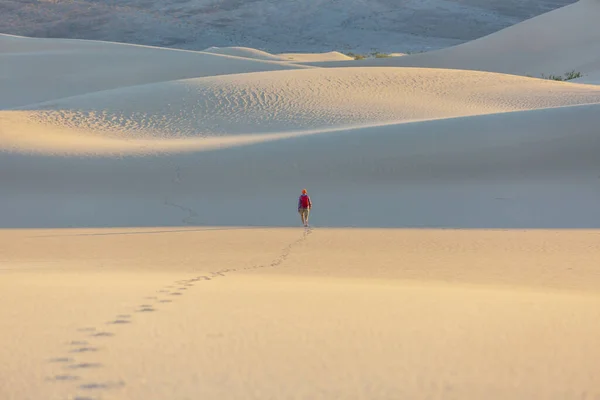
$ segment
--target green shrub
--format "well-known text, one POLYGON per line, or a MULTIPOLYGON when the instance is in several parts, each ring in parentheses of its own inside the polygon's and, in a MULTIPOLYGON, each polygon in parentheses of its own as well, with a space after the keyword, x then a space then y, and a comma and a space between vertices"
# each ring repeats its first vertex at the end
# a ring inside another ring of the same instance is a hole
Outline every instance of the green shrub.
POLYGON ((364 55, 352 53, 353 52, 348 52, 350 53, 346 53, 346 55, 355 59, 356 60, 361 60, 367 58, 364 55))
POLYGON ((579 78, 583 76, 582 72, 577 72, 573 70, 564 74, 564 76, 556 75, 549 75, 547 76, 543 74, 541 76, 542 79, 545 79, 559 81, 567 81, 579 78))
POLYGON ((376 58, 387 58, 392 57, 389 54, 385 53, 378 52, 374 52, 370 54, 376 58))
POLYGON ((574 71, 567 72, 565 75, 565 79, 563 80, 570 80, 579 78, 583 76, 581 72, 577 72, 573 70, 574 71))

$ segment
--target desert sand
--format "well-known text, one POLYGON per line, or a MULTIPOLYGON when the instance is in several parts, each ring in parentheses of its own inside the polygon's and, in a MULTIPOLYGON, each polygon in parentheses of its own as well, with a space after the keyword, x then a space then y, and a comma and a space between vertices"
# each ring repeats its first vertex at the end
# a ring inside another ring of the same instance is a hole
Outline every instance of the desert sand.
POLYGON ((594 80, 595 40, 584 41, 599 32, 593 17, 599 3, 588 0, 548 13, 478 41, 429 54, 361 61, 317 62, 324 54, 275 55, 248 48, 212 48, 199 52, 91 41, 0 36, 0 290, 4 295, 0 311, 0 399, 449 399, 593 399, 600 396, 597 367, 600 326, 600 206, 599 137, 600 89, 594 80), (566 59, 538 37, 541 52, 524 57, 511 35, 559 22, 573 30, 562 29, 564 39, 578 44, 568 58, 573 67, 590 65, 582 82, 559 82, 524 76, 538 67, 566 68, 566 59), (301 228, 295 201, 304 186, 312 197, 311 228, 301 228), (482 61, 491 54, 501 55, 511 70, 475 59, 479 51, 482 61), (459 69, 435 60, 464 60, 459 69))
MULTIPOLYGON (((596 0, 580 0, 574 4, 549 12, 481 38, 456 46, 406 57, 370 59, 355 61, 355 66, 403 66, 479 70, 538 77, 552 75, 562 75, 567 72, 574 71, 586 74, 594 74, 600 72, 600 27, 596 22, 600 16, 600 2, 596 0)), ((320 66, 343 66, 344 64, 332 62, 320 66)))
POLYGON ((335 50, 362 53, 374 51, 411 51, 442 48, 475 39, 576 1, 572 0, 539 0, 533 1, 505 0, 500 2, 487 0, 416 0, 404 1, 401 8, 395 1, 383 0, 368 3, 363 0, 308 0, 254 0, 250 2, 214 0, 164 0, 160 2, 141 0, 98 1, 94 0, 63 0, 43 1, 3 0, 0 4, 0 32, 32 37, 65 38, 111 41, 196 50, 212 47, 242 47, 265 50, 274 53, 294 51, 316 53, 335 50))
POLYGON ((352 60, 352 58, 346 55, 336 51, 320 53, 281 53, 277 55, 284 59, 296 62, 306 62, 345 61, 352 60))

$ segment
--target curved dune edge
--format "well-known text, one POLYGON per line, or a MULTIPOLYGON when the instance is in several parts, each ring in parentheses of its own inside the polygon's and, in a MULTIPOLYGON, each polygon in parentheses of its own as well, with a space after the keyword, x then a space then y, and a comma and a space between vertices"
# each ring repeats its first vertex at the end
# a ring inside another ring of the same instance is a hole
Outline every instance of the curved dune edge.
POLYGON ((239 47, 236 46, 232 47, 210 47, 201 51, 208 53, 216 54, 233 56, 247 58, 262 60, 279 61, 285 61, 285 59, 276 55, 260 50, 252 48, 244 47, 239 47))
MULTIPOLYGON (((552 75, 560 75, 573 70, 585 74, 597 74, 600 70, 600 60, 598 56, 600 49, 600 0, 581 0, 577 2, 532 18, 481 38, 451 47, 433 51, 401 57, 370 59, 355 61, 356 65, 365 66, 386 66, 464 69, 505 73, 519 75, 529 75, 537 77, 552 75)), ((348 67, 348 63, 332 61, 312 64, 321 67, 348 67)))
POLYGON ((353 60, 353 58, 341 53, 337 51, 330 51, 332 52, 316 53, 280 53, 276 55, 285 60, 297 62, 313 62, 340 61, 346 61, 353 60))
POLYGON ((0 150, 64 153, 107 154, 143 154, 202 150, 241 145, 302 135, 401 123, 600 103, 600 88, 593 85, 579 85, 483 72, 448 70, 399 68, 342 68, 320 70, 316 69, 243 74, 172 81, 111 90, 47 102, 15 110, 1 111, 0 150))
MULTIPOLYGON (((242 146, 309 135, 330 133, 349 130, 390 125, 395 123, 383 123, 364 126, 345 126, 336 128, 256 134, 246 134, 231 136, 197 137, 189 137, 162 139, 158 138, 123 138, 99 135, 95 132, 87 130, 69 128, 36 122, 31 118, 35 113, 25 111, 0 112, 0 123, 4 126, 0 133, 0 151, 34 154, 67 155, 106 156, 173 154, 207 151, 225 148, 242 146), (21 132, 28 132, 25 136, 21 132)), ((416 122, 411 120, 402 123, 416 122)))
POLYGON ((245 58, 228 55, 118 43, 67 39, 49 39, 4 37, 0 34, 0 63, 2 71, 0 75, 0 110, 24 107, 39 103, 102 91, 177 80, 210 76, 290 69, 309 69, 314 67, 286 62, 245 58))
POLYGON ((302 130, 272 133, 235 135, 231 136, 164 138, 125 138, 97 135, 98 132, 65 128, 32 121, 30 112, 20 112, 0 113, 0 121, 6 129, 0 130, 0 152, 69 156, 89 156, 96 157, 168 155, 184 154, 245 146, 313 135, 347 133, 353 136, 357 134, 369 135, 382 129, 388 130, 407 124, 434 122, 441 122, 445 120, 460 120, 467 121, 471 118, 490 117, 495 119, 505 114, 509 119, 513 115, 520 119, 530 114, 535 117, 537 112, 550 112, 554 109, 577 109, 583 107, 600 107, 600 102, 567 106, 561 106, 527 110, 507 111, 486 114, 407 120, 396 122, 389 122, 308 130, 302 130), (11 132, 25 132, 31 132, 26 135, 11 132))
POLYGON ((157 153, 155 148, 148 149, 161 156, 127 157, 49 157, 37 154, 4 153, 0 158, 0 170, 5 178, 0 204, 5 213, 0 224, 6 228, 54 227, 181 226, 293 226, 298 224, 293 201, 298 188, 307 187, 315 196, 315 224, 320 227, 381 227, 528 228, 590 228, 599 226, 600 210, 597 205, 600 140, 597 129, 597 118, 600 104, 477 116, 343 130, 324 134, 304 135, 197 153, 191 145, 172 152, 157 153), (368 205, 357 212, 354 207, 340 207, 340 201, 351 197, 356 204, 368 205))

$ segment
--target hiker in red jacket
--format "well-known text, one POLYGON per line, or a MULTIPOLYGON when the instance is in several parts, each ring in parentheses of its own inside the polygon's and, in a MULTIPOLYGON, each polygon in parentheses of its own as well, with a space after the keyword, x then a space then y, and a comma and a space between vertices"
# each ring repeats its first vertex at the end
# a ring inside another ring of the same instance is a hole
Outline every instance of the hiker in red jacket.
POLYGON ((309 226, 308 225, 308 221, 310 210, 312 207, 312 203, 310 198, 307 193, 307 189, 303 189, 298 201, 298 211, 301 217, 302 222, 305 227, 309 226))

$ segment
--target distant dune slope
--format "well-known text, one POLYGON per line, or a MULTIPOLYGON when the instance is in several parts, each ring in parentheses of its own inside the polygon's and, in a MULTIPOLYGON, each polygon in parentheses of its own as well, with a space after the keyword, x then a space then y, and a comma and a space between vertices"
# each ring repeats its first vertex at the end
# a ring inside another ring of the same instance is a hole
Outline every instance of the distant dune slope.
POLYGON ((344 61, 353 60, 353 58, 336 51, 321 53, 281 53, 277 55, 286 60, 294 61, 299 62, 307 62, 330 61, 344 61))
POLYGON ((442 48, 475 39, 545 12, 571 3, 576 0, 404 0, 400 2, 393 0, 254 0, 250 1, 230 0, 195 0, 191 1, 171 0, 156 1, 138 0, 103 1, 91 0, 59 0, 45 1, 1 0, 0 5, 0 32, 37 37, 62 37, 123 42, 199 50, 214 46, 240 46, 263 49, 272 53, 291 52, 319 52, 335 50, 344 51, 367 52, 375 48, 387 52, 442 48))
POLYGON ((278 61, 314 62, 325 61, 335 61, 352 60, 353 58, 336 51, 317 53, 291 53, 271 54, 267 52, 255 49, 244 47, 211 47, 203 50, 203 52, 215 54, 227 55, 248 58, 261 60, 278 61))
MULTIPOLYGON (((481 70, 523 75, 537 76, 554 74, 561 75, 566 72, 574 70, 584 73, 600 72, 600 0, 582 0, 576 3, 550 12, 520 23, 485 37, 453 47, 426 53, 397 58, 372 59, 361 61, 355 61, 356 66, 407 66, 481 70)), ((333 67, 348 65, 344 63, 322 63, 318 65, 333 67)))
POLYGON ((415 120, 434 119, 600 102, 600 88, 481 72, 402 68, 340 68, 252 73, 200 78, 126 87, 57 100, 26 107, 21 111, 0 111, 0 119, 5 127, 0 133, 0 148, 27 151, 102 153, 148 153, 185 150, 192 151, 206 146, 240 144, 249 141, 254 142, 279 135, 306 132, 312 133, 355 126, 376 125, 415 120))
POLYGON ((116 88, 171 80, 236 73, 303 68, 289 64, 262 60, 255 60, 205 53, 102 42, 23 38, 4 35, 0 36, 0 110, 49 100, 116 88))
POLYGON ((209 47, 202 52, 217 54, 226 55, 249 58, 254 59, 276 61, 284 61, 284 59, 275 55, 260 50, 244 47, 209 47))
POLYGON ((598 227, 600 219, 599 197, 600 145, 597 123, 600 105, 590 105, 468 117, 348 130, 322 135, 305 136, 207 152, 159 156, 108 158, 56 157, 4 153, 0 158, 2 227, 135 226, 191 225, 251 225, 286 226, 298 224, 295 201, 299 188, 308 187, 314 202, 313 223, 320 226, 411 227, 518 227, 573 228, 598 227))

